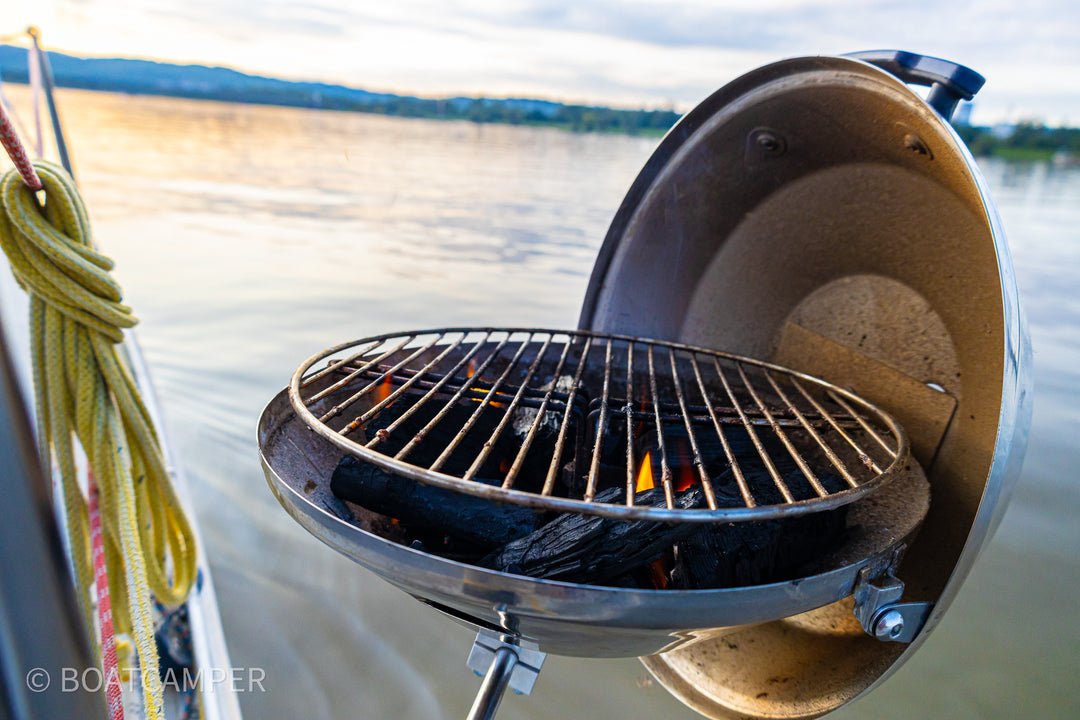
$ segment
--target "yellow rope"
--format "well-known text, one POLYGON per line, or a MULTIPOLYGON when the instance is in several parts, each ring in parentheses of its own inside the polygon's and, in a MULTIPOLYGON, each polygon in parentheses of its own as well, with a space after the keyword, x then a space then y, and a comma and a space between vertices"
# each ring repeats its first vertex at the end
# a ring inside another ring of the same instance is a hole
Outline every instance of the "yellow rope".
POLYGON ((112 261, 94 249, 86 209, 71 177, 62 168, 42 160, 33 163, 44 185, 45 206, 13 170, 0 181, 0 242, 18 282, 30 295, 31 344, 37 409, 39 442, 43 454, 59 468, 73 568, 85 623, 94 628, 88 599, 92 578, 87 501, 76 481, 74 437, 82 444, 99 491, 115 632, 133 635, 138 654, 147 719, 162 717, 162 696, 150 604, 150 592, 164 605, 177 605, 185 599, 197 575, 193 533, 174 491, 150 417, 140 397, 122 345, 122 330, 137 323, 129 307, 121 303, 121 288, 111 276, 112 261))

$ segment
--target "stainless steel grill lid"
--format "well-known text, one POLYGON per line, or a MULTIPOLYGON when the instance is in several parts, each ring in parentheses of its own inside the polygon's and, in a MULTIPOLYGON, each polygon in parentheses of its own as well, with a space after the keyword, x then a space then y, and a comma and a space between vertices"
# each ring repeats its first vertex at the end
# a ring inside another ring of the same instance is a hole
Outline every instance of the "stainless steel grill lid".
MULTIPOLYGON (((850 623, 850 602, 731 633, 721 638, 643 660, 655 676, 682 701, 711 717, 813 717, 843 705, 887 676, 918 647, 939 620, 1002 514, 1022 461, 1030 419, 1030 346, 1005 237, 977 166, 945 118, 891 73, 851 56, 788 59, 760 68, 728 84, 691 112, 667 135, 630 189, 605 238, 586 295, 579 327, 595 331, 637 334, 756 357, 813 374, 859 393, 897 418, 910 436, 913 456, 926 468, 934 499, 926 523, 897 571, 909 598, 934 608, 911 645, 879 644, 850 623)), ((912 81, 935 85, 928 99, 945 112, 981 85, 977 74, 948 62, 889 51, 860 55, 912 81)))

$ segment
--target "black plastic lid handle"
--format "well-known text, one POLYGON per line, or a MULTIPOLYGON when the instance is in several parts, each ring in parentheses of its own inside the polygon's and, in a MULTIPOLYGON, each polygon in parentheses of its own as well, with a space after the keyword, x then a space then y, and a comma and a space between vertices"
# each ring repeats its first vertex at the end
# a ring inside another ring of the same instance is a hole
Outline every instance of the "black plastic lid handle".
POLYGON ((951 61, 904 51, 892 50, 875 50, 850 53, 845 56, 868 62, 896 76, 907 83, 928 86, 932 89, 927 98, 927 103, 946 119, 950 119, 960 100, 971 100, 985 83, 985 78, 970 68, 951 61))

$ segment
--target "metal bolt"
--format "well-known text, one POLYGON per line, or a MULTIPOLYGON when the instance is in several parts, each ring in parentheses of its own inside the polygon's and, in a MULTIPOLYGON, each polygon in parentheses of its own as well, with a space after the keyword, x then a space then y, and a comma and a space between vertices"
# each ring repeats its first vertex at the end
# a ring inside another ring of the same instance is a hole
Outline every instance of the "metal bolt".
POLYGON ((761 151, 769 155, 778 155, 783 153, 786 149, 786 142, 783 137, 770 130, 761 128, 755 130, 751 133, 750 140, 761 151))
POLYGON ((874 624, 874 633, 877 638, 883 640, 894 640, 900 636, 904 628, 904 620, 902 614, 897 610, 890 610, 881 614, 876 620, 874 624))
POLYGON ((914 134, 908 133, 904 138, 904 144, 906 149, 921 155, 927 156, 931 158, 933 157, 932 153, 929 148, 921 138, 914 134))
POLYGON ((770 133, 761 133, 756 139, 757 143, 763 150, 770 151, 775 151, 779 149, 781 145, 778 139, 770 133))

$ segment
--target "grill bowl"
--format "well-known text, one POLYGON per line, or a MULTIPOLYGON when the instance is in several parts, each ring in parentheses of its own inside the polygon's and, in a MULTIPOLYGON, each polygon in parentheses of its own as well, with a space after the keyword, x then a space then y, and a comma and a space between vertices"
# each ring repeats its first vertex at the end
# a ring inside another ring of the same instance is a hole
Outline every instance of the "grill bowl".
POLYGON ((264 408, 258 428, 261 461, 270 488, 287 513, 320 540, 416 598, 472 625, 499 630, 536 642, 543 651, 573 656, 622 657, 646 655, 676 648, 734 627, 802 613, 850 596, 860 569, 868 567, 876 574, 888 565, 893 549, 912 538, 929 506, 929 487, 916 463, 870 497, 849 506, 849 537, 840 549, 811 566, 800 579, 760 586, 704 590, 633 590, 541 580, 488 570, 431 555, 387 539, 377 531, 388 519, 343 503, 329 491, 329 477, 345 452, 312 431, 297 415, 286 390, 282 391, 264 408))

